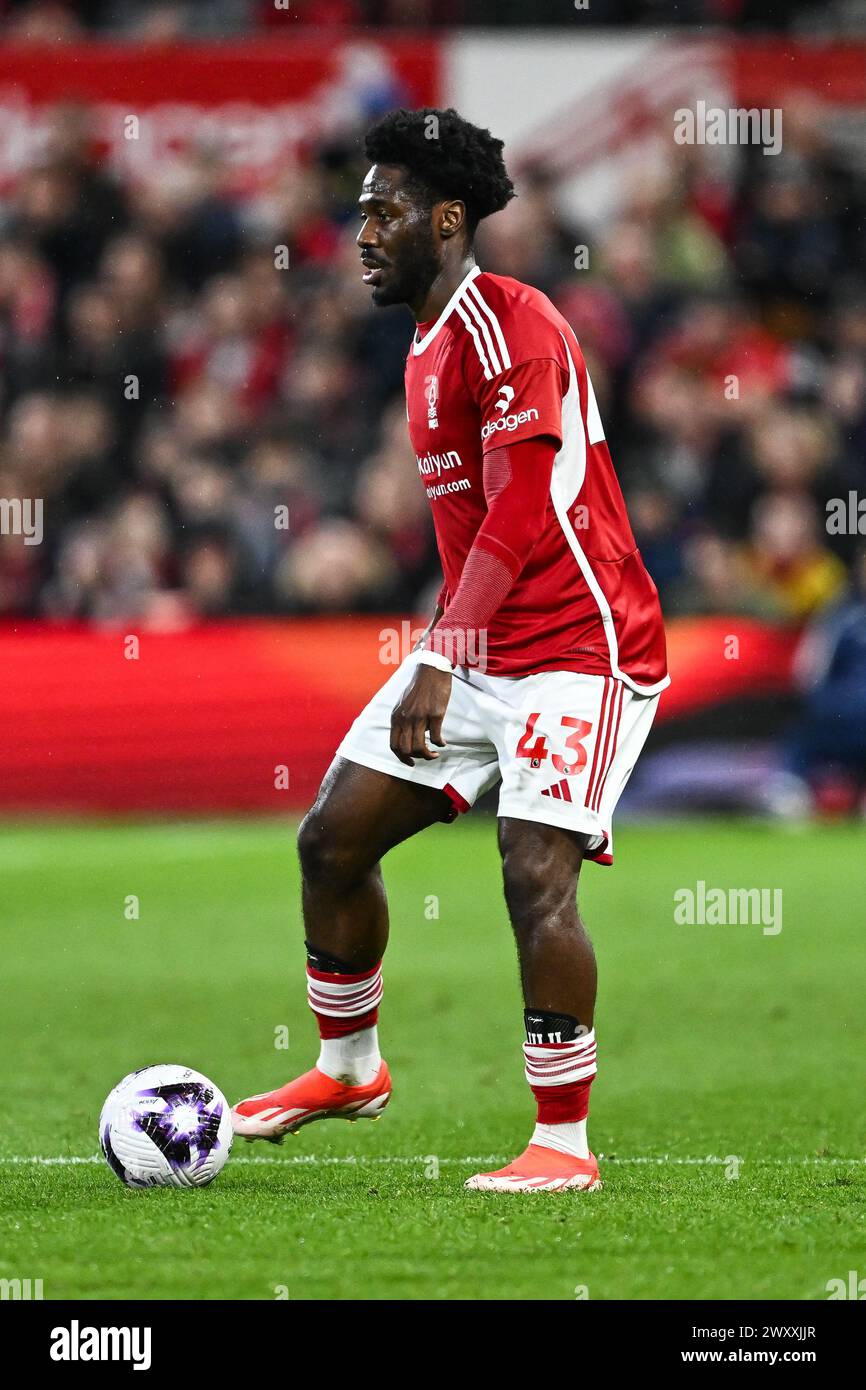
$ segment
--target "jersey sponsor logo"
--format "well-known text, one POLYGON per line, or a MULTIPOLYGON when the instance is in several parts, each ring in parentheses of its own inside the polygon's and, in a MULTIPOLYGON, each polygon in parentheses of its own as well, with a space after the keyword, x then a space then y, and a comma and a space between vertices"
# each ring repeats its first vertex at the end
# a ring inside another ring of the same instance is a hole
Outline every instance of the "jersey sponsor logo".
POLYGON ((439 398, 439 390, 438 375, 430 374, 424 379, 424 395, 428 405, 427 423, 429 429, 437 429, 439 423, 437 409, 439 398))
POLYGON ((539 419, 538 409, 529 408, 488 422, 482 427, 481 438, 485 441, 495 433, 502 430, 513 432, 521 425, 539 419))
POLYGON ((456 468, 463 467, 463 462, 459 455, 456 451, 452 450, 441 454, 428 453, 422 456, 416 456, 419 471, 422 477, 439 476, 444 472, 456 468))
POLYGON ((427 496, 432 499, 452 493, 459 492, 471 489, 471 480, 465 476, 456 479, 452 481, 428 485, 426 489, 427 496))
POLYGON ((514 388, 506 384, 499 388, 499 395, 501 399, 497 400, 495 408, 499 411, 504 414, 510 405, 515 393, 514 388))

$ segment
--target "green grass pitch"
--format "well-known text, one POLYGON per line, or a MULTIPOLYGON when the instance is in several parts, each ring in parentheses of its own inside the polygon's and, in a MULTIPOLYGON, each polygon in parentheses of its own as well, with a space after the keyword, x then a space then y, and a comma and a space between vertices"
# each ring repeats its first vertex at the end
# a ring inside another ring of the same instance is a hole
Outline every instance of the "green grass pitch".
POLYGON ((580 903, 599 952, 599 1069, 589 1130, 607 1186, 599 1195, 490 1196, 461 1190, 479 1161, 512 1157, 529 1138, 533 1107, 521 1073, 522 1017, 513 947, 502 901, 493 820, 480 817, 454 827, 438 827, 395 852, 385 866, 393 919, 380 1031, 396 1085, 391 1106, 378 1124, 315 1123, 280 1147, 240 1144, 212 1188, 127 1192, 102 1162, 38 1164, 34 1157, 93 1159, 100 1103, 124 1073, 151 1062, 184 1062, 209 1074, 231 1099, 280 1083, 313 1063, 314 1023, 306 1007, 292 827, 272 822, 92 826, 10 825, 1 831, 3 1101, 0 1134, 0 1278, 42 1278, 45 1298, 443 1299, 825 1299, 828 1280, 866 1273, 866 1117, 864 1113, 866 857, 861 829, 851 826, 791 830, 723 822, 621 827, 615 868, 585 867, 580 903), (676 926, 672 895, 700 880, 710 886, 782 888, 783 929, 773 937, 754 925, 676 926), (137 921, 124 915, 131 894, 140 901, 137 921))

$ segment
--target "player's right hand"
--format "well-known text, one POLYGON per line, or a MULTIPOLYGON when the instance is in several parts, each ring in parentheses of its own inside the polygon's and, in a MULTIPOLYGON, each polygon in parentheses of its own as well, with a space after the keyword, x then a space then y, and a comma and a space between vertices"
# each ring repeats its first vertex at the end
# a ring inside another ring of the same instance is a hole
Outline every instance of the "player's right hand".
POLYGON ((392 713, 390 744, 391 750, 400 761, 408 766, 414 766, 414 757, 431 760, 439 756, 427 743, 426 736, 429 730, 429 741, 443 748, 442 725, 450 696, 452 679, 451 673, 423 664, 417 666, 411 681, 392 713))

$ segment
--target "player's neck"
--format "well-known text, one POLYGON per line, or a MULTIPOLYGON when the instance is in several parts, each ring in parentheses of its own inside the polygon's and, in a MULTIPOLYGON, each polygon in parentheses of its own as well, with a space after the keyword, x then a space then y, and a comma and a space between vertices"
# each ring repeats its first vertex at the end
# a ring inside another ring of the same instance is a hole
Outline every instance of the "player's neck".
POLYGON ((452 265, 445 264, 428 291, 423 303, 419 305, 410 305, 417 323, 428 323, 438 318, 463 280, 476 263, 474 253, 469 251, 452 265))

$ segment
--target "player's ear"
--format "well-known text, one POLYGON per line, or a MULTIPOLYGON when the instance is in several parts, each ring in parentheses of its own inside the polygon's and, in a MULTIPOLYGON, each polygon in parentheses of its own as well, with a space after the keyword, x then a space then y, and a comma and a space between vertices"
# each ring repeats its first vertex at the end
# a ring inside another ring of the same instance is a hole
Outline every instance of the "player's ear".
POLYGON ((465 204, 460 200, 444 202, 438 205, 438 225, 440 236, 444 239, 450 239, 465 226, 466 218, 465 204))

